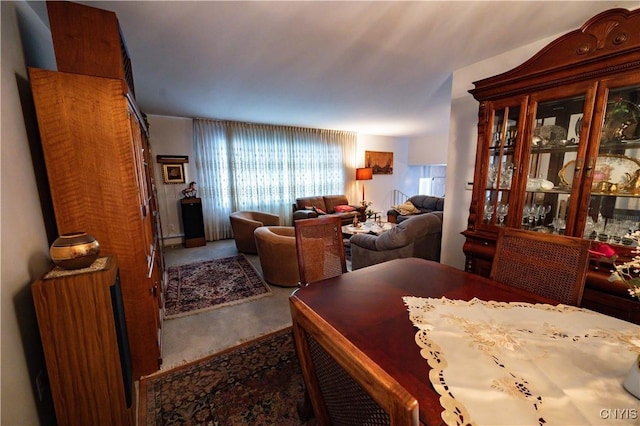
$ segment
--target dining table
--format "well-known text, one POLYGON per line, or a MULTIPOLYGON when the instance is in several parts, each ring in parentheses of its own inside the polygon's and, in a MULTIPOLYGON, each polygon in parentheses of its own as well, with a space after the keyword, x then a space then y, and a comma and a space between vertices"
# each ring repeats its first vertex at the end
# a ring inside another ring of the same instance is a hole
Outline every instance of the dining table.
POLYGON ((640 326, 586 309, 559 304, 554 300, 440 263, 417 258, 404 258, 382 263, 313 283, 298 289, 290 297, 293 305, 306 305, 405 388, 418 402, 420 423, 424 425, 483 424, 639 424, 640 401, 624 389, 622 384, 626 372, 640 353, 640 326))

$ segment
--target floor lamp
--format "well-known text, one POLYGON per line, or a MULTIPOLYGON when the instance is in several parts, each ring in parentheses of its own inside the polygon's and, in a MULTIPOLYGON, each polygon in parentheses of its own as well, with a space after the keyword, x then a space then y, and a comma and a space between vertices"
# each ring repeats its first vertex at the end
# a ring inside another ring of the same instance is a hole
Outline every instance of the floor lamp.
MULTIPOLYGON (((356 179, 357 181, 364 180, 371 180, 372 178, 372 168, 368 167, 364 168, 357 168, 356 171, 356 179)), ((362 185, 362 201, 365 201, 365 191, 364 182, 362 185)))

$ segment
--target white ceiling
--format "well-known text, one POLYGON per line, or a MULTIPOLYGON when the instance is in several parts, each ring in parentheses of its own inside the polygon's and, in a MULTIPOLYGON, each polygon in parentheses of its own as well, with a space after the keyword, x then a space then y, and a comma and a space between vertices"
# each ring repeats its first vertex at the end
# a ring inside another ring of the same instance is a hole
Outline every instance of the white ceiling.
POLYGON ((137 100, 147 114, 221 119, 348 130, 380 135, 407 136, 447 132, 451 76, 454 70, 532 42, 577 28, 595 14, 613 7, 638 8, 640 1, 416 1, 379 2, 261 1, 252 2, 184 1, 91 1, 82 3, 116 12, 132 59, 137 100))

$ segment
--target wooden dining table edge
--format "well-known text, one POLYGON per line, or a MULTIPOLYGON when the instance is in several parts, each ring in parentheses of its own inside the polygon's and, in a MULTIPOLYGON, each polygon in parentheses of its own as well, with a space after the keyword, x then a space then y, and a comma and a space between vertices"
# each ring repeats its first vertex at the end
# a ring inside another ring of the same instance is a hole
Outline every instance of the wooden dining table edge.
MULTIPOLYGON (((329 288, 353 281, 355 275, 365 275, 377 276, 379 271, 385 271, 391 268, 415 267, 417 265, 429 265, 437 269, 468 279, 476 285, 487 285, 495 288, 499 292, 506 292, 514 295, 515 302, 520 301, 527 303, 537 303, 557 306, 558 302, 530 292, 502 284, 485 277, 469 273, 451 266, 432 261, 416 258, 406 258, 394 260, 360 269, 356 271, 309 284, 312 286, 325 286, 329 288)), ((421 425, 447 425, 442 417, 444 409, 440 403, 441 396, 429 381, 428 382, 430 395, 416 395, 405 387, 419 403, 419 419, 421 425), (434 406, 436 400, 438 407, 434 406)), ((307 290, 303 287, 295 290, 291 295, 289 299, 295 299, 295 303, 304 304, 307 309, 313 309, 304 300, 305 292, 314 290, 307 290)), ((371 356, 366 347, 359 349, 375 362, 380 362, 384 365, 395 365, 391 359, 383 360, 384 355, 371 356)), ((344 336, 344 330, 339 325, 331 324, 332 329, 344 336)), ((426 360, 422 359, 426 369, 426 376, 428 380, 428 373, 431 369, 426 360)), ((501 302, 503 301, 490 298, 477 297, 481 300, 501 302)), ((413 331, 412 340, 418 330, 411 324, 413 331)), ((416 352, 419 357, 419 347, 415 344, 416 352)), ((463 300, 471 300, 476 296, 460 299, 463 300)), ((406 320, 410 323, 408 312, 406 312, 406 320)), ((440 297, 448 297, 444 295, 440 297)))

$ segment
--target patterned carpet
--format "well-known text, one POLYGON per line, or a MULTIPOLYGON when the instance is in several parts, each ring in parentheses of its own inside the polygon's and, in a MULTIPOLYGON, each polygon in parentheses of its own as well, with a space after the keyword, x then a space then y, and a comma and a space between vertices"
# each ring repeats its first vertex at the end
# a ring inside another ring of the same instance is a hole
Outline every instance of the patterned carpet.
POLYGON ((176 266, 167 268, 168 280, 165 305, 165 318, 168 319, 197 313, 233 304, 245 302, 257 298, 271 295, 270 289, 248 260, 241 254, 236 256, 176 266))
POLYGON ((194 425, 239 426, 245 425, 284 426, 306 424, 298 419, 296 403, 303 399, 303 381, 293 342, 291 327, 285 329, 176 369, 144 378, 140 382, 140 411, 139 425, 155 426, 194 425))

